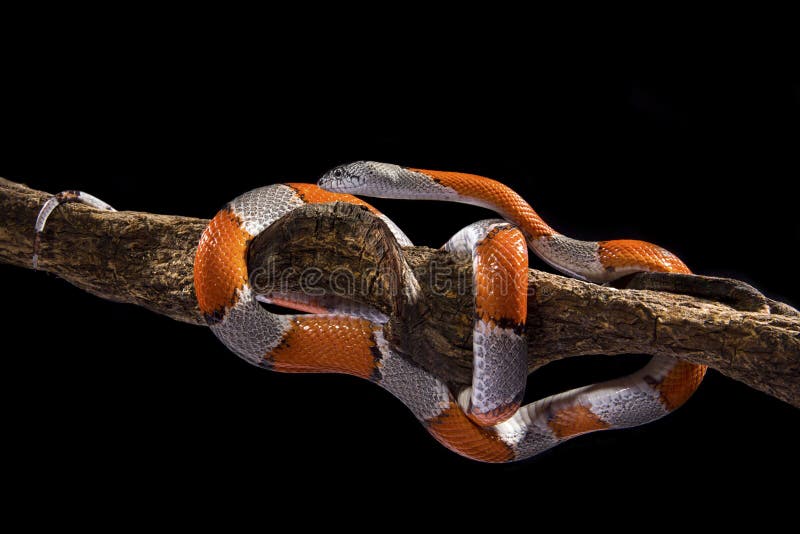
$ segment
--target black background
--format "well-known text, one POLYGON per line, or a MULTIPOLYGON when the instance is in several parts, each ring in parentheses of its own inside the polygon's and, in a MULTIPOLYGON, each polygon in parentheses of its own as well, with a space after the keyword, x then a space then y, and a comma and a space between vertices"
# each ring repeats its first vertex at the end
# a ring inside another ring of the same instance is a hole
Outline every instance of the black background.
MULTIPOLYGON (((774 298, 798 305, 796 250, 800 241, 796 195, 800 130, 800 86, 782 71, 726 73, 613 71, 593 67, 538 71, 530 78, 467 70, 455 75, 383 69, 301 67, 290 76, 269 63, 256 67, 174 55, 150 69, 114 69, 107 63, 81 67, 54 51, 55 59, 42 67, 35 80, 5 94, 0 141, 0 175, 51 192, 72 188, 86 190, 121 209, 210 217, 224 202, 253 187, 280 181, 314 181, 325 169, 350 160, 369 159, 426 168, 472 172, 500 179, 520 192, 549 223, 567 235, 586 239, 637 238, 655 242, 677 253, 697 273, 743 278, 774 298)), ((462 493, 478 483, 537 494, 572 484, 631 496, 644 492, 669 499, 676 481, 684 493, 758 495, 774 492, 777 481, 796 479, 800 411, 711 371, 693 400, 675 414, 645 427, 578 438, 528 462, 492 467, 463 459, 438 446, 397 400, 367 382, 343 376, 282 375, 256 370, 233 356, 205 329, 181 324, 134 307, 102 301, 46 274, 0 265, 4 292, 3 325, 4 439, 13 463, 34 479, 66 490, 76 479, 103 493, 142 483, 153 492, 236 492, 239 479, 316 497, 335 495, 341 481, 355 482, 364 497, 377 499, 385 487, 410 481, 415 491, 462 493)), ((491 214, 478 208, 451 204, 377 200, 375 204, 397 222, 416 243, 437 246, 462 227, 491 214)), ((592 358, 557 363, 530 378, 531 396, 538 397, 627 372, 641 364, 641 357, 592 358)))

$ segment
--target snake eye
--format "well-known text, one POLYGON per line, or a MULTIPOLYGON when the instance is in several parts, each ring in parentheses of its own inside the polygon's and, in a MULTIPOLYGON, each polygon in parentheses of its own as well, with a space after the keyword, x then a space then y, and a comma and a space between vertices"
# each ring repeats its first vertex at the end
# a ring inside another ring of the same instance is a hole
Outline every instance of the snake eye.
POLYGON ((333 170, 332 175, 333 177, 338 179, 343 177, 343 172, 341 168, 337 168, 333 170))

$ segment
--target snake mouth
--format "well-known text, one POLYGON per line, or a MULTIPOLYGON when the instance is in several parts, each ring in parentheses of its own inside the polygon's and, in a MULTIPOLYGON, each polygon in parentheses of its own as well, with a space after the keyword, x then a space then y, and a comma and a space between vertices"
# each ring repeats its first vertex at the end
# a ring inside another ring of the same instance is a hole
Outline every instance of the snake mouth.
POLYGON ((333 192, 346 192, 342 190, 342 185, 340 180, 336 180, 325 176, 318 180, 317 185, 321 188, 333 192))
POLYGON ((318 180, 317 185, 321 188, 332 192, 341 193, 358 193, 363 180, 344 171, 339 167, 328 172, 318 180))

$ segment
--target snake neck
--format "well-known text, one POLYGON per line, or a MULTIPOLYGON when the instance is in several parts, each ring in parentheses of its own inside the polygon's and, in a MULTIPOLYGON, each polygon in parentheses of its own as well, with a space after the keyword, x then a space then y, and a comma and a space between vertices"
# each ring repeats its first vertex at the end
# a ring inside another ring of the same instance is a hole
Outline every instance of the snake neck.
POLYGON ((448 199, 448 190, 450 195, 450 200, 477 205, 493 210, 510 222, 516 225, 521 229, 529 243, 559 234, 547 224, 519 194, 501 182, 485 177, 472 174, 453 172, 416 169, 406 169, 412 173, 419 173, 433 181, 437 189, 430 198, 436 199, 438 194, 443 199, 448 199))

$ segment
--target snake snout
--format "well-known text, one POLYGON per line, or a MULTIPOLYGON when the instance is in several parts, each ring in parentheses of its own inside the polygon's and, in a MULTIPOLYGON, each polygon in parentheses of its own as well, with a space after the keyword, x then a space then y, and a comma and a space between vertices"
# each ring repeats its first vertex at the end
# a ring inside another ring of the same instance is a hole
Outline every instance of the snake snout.
POLYGON ((356 162, 335 167, 324 174, 317 182, 318 186, 329 191, 340 193, 353 193, 358 194, 365 181, 361 167, 364 162, 356 162))

